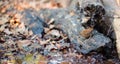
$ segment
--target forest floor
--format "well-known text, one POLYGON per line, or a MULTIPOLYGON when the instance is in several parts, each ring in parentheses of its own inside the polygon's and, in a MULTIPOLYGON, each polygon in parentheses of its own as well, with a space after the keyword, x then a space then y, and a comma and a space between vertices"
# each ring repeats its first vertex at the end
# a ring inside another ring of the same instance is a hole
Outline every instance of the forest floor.
POLYGON ((35 1, 29 0, 2 0, 2 1, 0 0, 0 64, 120 64, 120 60, 118 58, 117 53, 115 49, 117 48, 113 47, 112 46, 112 50, 108 50, 106 51, 111 52, 110 54, 104 52, 105 47, 101 47, 100 49, 93 51, 87 54, 83 54, 79 52, 74 48, 74 44, 72 43, 71 42, 69 38, 62 30, 58 29, 53 25, 52 24, 52 23, 54 19, 48 20, 50 22, 46 23, 51 27, 47 28, 42 28, 44 29, 44 33, 38 34, 33 34, 32 30, 28 29, 28 27, 25 23, 21 21, 22 15, 18 13, 27 9, 31 9, 36 11, 41 10, 46 8, 49 9, 53 9, 64 8, 64 3, 62 6, 61 3, 52 2, 48 0, 42 0, 39 2, 38 2, 39 0, 33 0, 35 1), (53 27, 54 27, 56 28, 52 28, 53 27))

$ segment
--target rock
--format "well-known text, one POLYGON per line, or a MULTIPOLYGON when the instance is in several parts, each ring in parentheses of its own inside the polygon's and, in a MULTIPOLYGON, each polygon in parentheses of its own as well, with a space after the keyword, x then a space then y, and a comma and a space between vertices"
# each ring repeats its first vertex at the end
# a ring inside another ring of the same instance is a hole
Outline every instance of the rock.
MULTIPOLYGON (((45 22, 48 22, 48 20, 53 19, 54 19, 54 23, 53 23, 55 27, 55 28, 59 28, 60 29, 67 34, 72 44, 74 44, 76 49, 80 52, 84 53, 85 54, 100 47, 105 45, 105 44, 110 42, 110 39, 97 31, 96 30, 94 27, 94 24, 92 27, 90 26, 98 21, 93 21, 93 23, 90 21, 92 21, 91 16, 90 18, 86 17, 84 17, 84 14, 80 19, 80 10, 79 10, 75 7, 71 6, 73 7, 66 8, 52 9, 44 9, 37 12, 38 11, 26 10, 23 12, 24 15, 22 19, 23 19, 24 23, 26 23, 26 25, 30 27, 27 27, 32 30, 34 34, 40 34, 42 33, 44 29, 43 28, 47 26, 45 22), (82 30, 86 30, 86 26, 85 28, 82 23, 83 23, 82 20, 83 22, 82 18, 86 18, 85 22, 87 22, 87 20, 91 23, 86 25, 89 25, 87 26, 93 28, 92 29, 91 31, 87 30, 88 33, 85 33, 85 35, 88 34, 87 38, 86 36, 85 38, 82 34, 81 36, 81 32, 87 32, 82 30), (71 11, 75 13, 72 15, 71 16, 71 11)), ((101 11, 105 11, 101 9, 104 9, 104 7, 99 3, 95 4, 94 2, 93 6, 96 7, 97 7, 98 4, 98 7, 103 7, 101 8, 100 8, 100 13, 96 12, 99 14, 103 14, 104 15, 101 11)), ((59 36, 59 33, 56 32, 56 34, 54 33, 55 35, 59 36)), ((98 19, 99 18, 95 19, 96 17, 93 15, 95 18, 93 20, 100 20, 98 19)), ((84 5, 83 9, 85 7, 84 5)), ((102 17, 101 15, 100 19, 102 17)), ((99 10, 96 10, 98 11, 99 11, 99 10)), ((94 13, 95 15, 95 12, 94 13)), ((99 23, 98 24, 99 26, 99 23)))
POLYGON ((39 17, 35 11, 27 10, 26 10, 21 14, 23 14, 23 18, 21 19, 25 24, 26 25, 27 25, 29 29, 33 31, 34 34, 40 34, 44 31, 43 30, 45 24, 43 20, 39 17))
POLYGON ((63 31, 64 32, 68 35, 72 44, 75 44, 75 48, 80 52, 84 53, 85 54, 93 50, 95 50, 100 47, 105 45, 105 44, 110 42, 111 40, 107 37, 105 37, 105 36, 94 29, 92 30, 94 31, 90 31, 90 34, 88 38, 83 37, 80 33, 81 32, 86 29, 83 25, 82 27, 82 23, 79 18, 80 17, 75 10, 73 10, 75 13, 74 15, 70 15, 69 13, 71 10, 72 9, 55 9, 53 10, 45 9, 41 11, 40 12, 41 17, 45 20, 53 18, 54 20, 55 27, 62 29, 63 31))
POLYGON ((102 35, 104 34, 97 33, 97 34, 90 38, 83 41, 83 43, 84 43, 80 49, 80 51, 84 52, 82 53, 87 53, 92 50, 96 50, 97 48, 105 45, 105 44, 110 42, 111 40, 108 38, 104 36, 102 35))

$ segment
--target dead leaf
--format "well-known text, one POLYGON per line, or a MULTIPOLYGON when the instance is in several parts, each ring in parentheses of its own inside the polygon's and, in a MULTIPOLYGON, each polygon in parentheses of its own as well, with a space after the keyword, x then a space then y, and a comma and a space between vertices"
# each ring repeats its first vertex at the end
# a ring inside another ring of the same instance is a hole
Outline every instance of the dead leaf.
POLYGON ((49 28, 44 28, 45 33, 47 33, 51 30, 49 28))
POLYGON ((0 28, 0 32, 4 31, 6 25, 2 25, 0 28))
POLYGON ((53 23, 55 19, 52 18, 47 24, 49 24, 53 23))
POLYGON ((70 64, 72 63, 65 61, 67 62, 63 61, 65 62, 61 62, 60 64, 70 64))
POLYGON ((54 36, 60 37, 60 34, 58 30, 52 30, 48 33, 54 36))
POLYGON ((55 27, 55 25, 50 25, 49 28, 51 29, 55 27))
POLYGON ((13 34, 12 33, 9 29, 5 29, 4 32, 9 35, 9 34, 13 34))
POLYGON ((56 45, 59 50, 62 46, 60 44, 56 44, 56 45))
POLYGON ((75 13, 74 11, 70 11, 70 15, 72 16, 76 14, 75 13))
POLYGON ((17 43, 19 47, 19 48, 23 48, 22 47, 30 45, 32 43, 31 40, 21 40, 17 41, 17 43))
POLYGON ((93 28, 86 28, 88 29, 84 29, 84 30, 80 32, 80 36, 81 35, 86 38, 88 38, 91 34, 91 33, 93 30, 93 28))
POLYGON ((0 41, 0 43, 4 43, 5 41, 1 36, 0 41))
POLYGON ((47 43, 51 40, 50 39, 46 40, 42 40, 38 39, 41 45, 42 45, 49 44, 47 43))

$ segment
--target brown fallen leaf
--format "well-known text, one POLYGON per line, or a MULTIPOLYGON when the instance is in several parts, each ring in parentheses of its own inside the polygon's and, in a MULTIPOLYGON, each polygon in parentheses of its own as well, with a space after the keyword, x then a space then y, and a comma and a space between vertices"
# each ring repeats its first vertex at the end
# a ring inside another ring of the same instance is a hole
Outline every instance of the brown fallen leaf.
POLYGON ((71 10, 69 14, 72 16, 75 15, 75 12, 71 10))
POLYGON ((59 50, 62 46, 60 44, 56 44, 56 45, 59 50))
POLYGON ((28 35, 33 35, 33 31, 31 30, 29 30, 28 33, 28 35))
POLYGON ((82 22, 80 23, 87 23, 90 18, 91 17, 84 17, 83 19, 82 17, 82 22))
POLYGON ((65 62, 61 62, 60 64, 70 64, 72 63, 65 61, 67 62, 63 61, 65 62))
POLYGON ((55 36, 60 37, 60 32, 57 30, 52 30, 48 33, 55 36))
POLYGON ((4 31, 6 25, 2 25, 0 28, 0 32, 4 31))
POLYGON ((47 62, 40 61, 38 64, 47 64, 47 62))
POLYGON ((9 35, 9 34, 13 34, 12 33, 9 29, 5 29, 4 32, 9 35))
POLYGON ((86 38, 88 38, 91 34, 91 33, 93 30, 93 28, 86 28, 88 29, 84 29, 84 30, 80 32, 80 36, 81 35, 86 38))
POLYGON ((7 21, 8 23, 9 16, 10 15, 2 15, 4 16, 0 17, 0 25, 4 25, 7 21))
POLYGON ((0 11, 1 13, 5 13, 9 6, 10 5, 5 5, 7 6, 3 6, 0 11))
POLYGON ((53 23, 55 19, 54 18, 50 19, 50 21, 46 24, 49 24, 53 23))
POLYGON ((47 33, 51 30, 49 28, 44 28, 45 33, 47 33))
POLYGON ((55 25, 50 25, 49 28, 51 29, 55 27, 55 25))
POLYGON ((31 40, 20 40, 18 41, 17 42, 18 45, 20 49, 21 48, 24 46, 27 46, 31 44, 32 43, 31 40))
POLYGON ((51 40, 50 39, 46 40, 42 40, 38 39, 41 45, 42 45, 49 44, 47 43, 51 40))
POLYGON ((77 55, 77 58, 81 59, 80 58, 84 56, 81 54, 80 55, 77 55))
POLYGON ((110 60, 104 62, 104 64, 115 64, 112 59, 108 59, 110 60))
POLYGON ((0 38, 0 43, 4 43, 6 41, 2 38, 0 38))

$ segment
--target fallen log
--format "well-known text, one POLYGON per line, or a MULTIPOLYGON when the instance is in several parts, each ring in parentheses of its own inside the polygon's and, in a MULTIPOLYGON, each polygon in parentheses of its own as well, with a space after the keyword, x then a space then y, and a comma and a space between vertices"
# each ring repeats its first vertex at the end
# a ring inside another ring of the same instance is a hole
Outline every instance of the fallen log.
POLYGON ((114 18, 110 21, 112 21, 112 24, 114 29, 116 40, 116 46, 119 58, 120 58, 120 6, 119 8, 120 4, 119 5, 120 1, 120 0, 102 0, 103 5, 104 5, 106 10, 108 14, 107 15, 112 18, 114 18))
POLYGON ((111 28, 115 30, 112 32, 112 34, 115 33, 115 35, 110 36, 111 38, 116 39, 116 46, 119 58, 120 58, 120 0, 87 0, 81 1, 83 0, 79 1, 83 3, 81 3, 81 8, 83 5, 83 8, 86 4, 86 3, 90 4, 90 3, 94 4, 98 4, 103 5, 106 12, 106 18, 105 16, 106 20, 104 21, 108 22, 104 24, 109 26, 107 26, 107 29, 108 27, 107 32, 109 32, 108 28, 109 30, 110 26, 113 26, 111 28))

